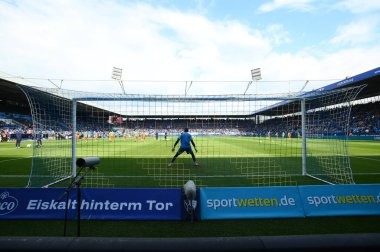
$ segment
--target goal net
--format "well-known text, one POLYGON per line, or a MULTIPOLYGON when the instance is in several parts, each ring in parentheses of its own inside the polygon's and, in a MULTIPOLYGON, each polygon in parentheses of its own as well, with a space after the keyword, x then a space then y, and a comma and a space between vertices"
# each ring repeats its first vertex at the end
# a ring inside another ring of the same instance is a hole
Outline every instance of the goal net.
POLYGON ((88 187, 181 187, 191 178, 199 187, 222 186, 280 186, 310 184, 349 184, 354 183, 348 155, 347 134, 351 106, 351 102, 360 91, 361 87, 336 90, 327 92, 315 91, 304 93, 261 95, 154 95, 108 94, 81 92, 59 89, 45 89, 22 86, 23 90, 27 96, 30 104, 36 137, 42 134, 42 145, 34 144, 32 167, 28 186, 33 187, 49 186, 54 184, 67 183, 64 179, 72 178, 77 172, 75 162, 77 158, 98 156, 101 162, 86 177, 81 185, 88 187), (184 152, 168 167, 180 144, 172 151, 174 144, 184 129, 188 127, 198 151, 194 153, 199 166, 195 166, 191 156, 184 152))

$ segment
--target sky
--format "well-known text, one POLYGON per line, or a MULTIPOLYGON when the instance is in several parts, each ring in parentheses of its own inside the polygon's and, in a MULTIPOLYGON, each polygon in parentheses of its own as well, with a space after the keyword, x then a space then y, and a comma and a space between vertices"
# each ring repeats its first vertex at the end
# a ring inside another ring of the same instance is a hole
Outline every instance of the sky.
POLYGON ((18 82, 30 85, 52 87, 59 86, 64 89, 100 92, 122 92, 119 83, 111 78, 113 67, 121 68, 125 93, 134 94, 180 94, 197 95, 259 93, 276 93, 298 91, 309 81, 304 90, 311 90, 372 69, 380 66, 380 0, 232 0, 138 0, 0 0, 0 77, 7 77, 18 82), (262 79, 248 86, 251 76, 251 69, 260 68, 262 79))

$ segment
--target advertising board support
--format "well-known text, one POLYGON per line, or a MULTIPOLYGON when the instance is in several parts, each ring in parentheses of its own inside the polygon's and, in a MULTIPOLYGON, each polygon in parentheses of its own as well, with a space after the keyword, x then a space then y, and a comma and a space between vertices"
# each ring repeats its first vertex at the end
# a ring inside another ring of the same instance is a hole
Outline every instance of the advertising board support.
POLYGON ((81 158, 77 160, 76 165, 80 167, 80 169, 77 174, 75 178, 74 178, 66 189, 64 193, 62 194, 58 200, 59 201, 61 201, 64 196, 66 195, 65 211, 64 228, 64 236, 66 236, 67 226, 68 211, 69 205, 69 195, 72 188, 75 187, 77 188, 77 200, 78 204, 77 211, 77 236, 80 237, 80 226, 81 212, 80 214, 81 206, 81 190, 80 188, 81 182, 84 178, 90 171, 95 169, 95 164, 98 164, 100 160, 99 159, 98 157, 92 157, 88 158, 81 158), (80 176, 81 172, 85 167, 87 167, 86 171, 81 175, 80 176))

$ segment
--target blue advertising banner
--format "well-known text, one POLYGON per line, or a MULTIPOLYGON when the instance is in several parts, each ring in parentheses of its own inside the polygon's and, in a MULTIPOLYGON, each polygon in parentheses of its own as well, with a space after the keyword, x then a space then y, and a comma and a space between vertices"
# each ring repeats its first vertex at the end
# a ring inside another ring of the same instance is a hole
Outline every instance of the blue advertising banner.
MULTIPOLYGON (((103 189, 83 188, 81 191, 81 219, 102 219, 125 220, 181 220, 182 198, 181 189, 157 189, 153 188, 133 189, 103 189)), ((0 188, 0 219, 64 219, 66 210, 66 203, 65 188, 0 188)), ((73 189, 67 202, 68 215, 68 219, 76 219, 78 206, 76 189, 73 189)))
MULTIPOLYGON (((373 215, 380 215, 380 184, 372 184, 368 185, 338 185, 267 187, 217 188, 199 188, 200 200, 196 209, 200 209, 200 219, 241 219, 328 216, 373 215)), ((184 208, 183 196, 181 189, 157 189, 153 188, 131 189, 103 189, 83 188, 81 196, 81 219, 139 220, 182 220, 184 208)), ((69 199, 66 204, 65 188, 0 188, 0 219, 64 219, 67 205, 68 213, 68 219, 76 219, 78 205, 76 188, 71 191, 69 199)))
POLYGON ((245 187, 241 188, 200 188, 201 200, 201 219, 241 219, 264 218, 298 217, 304 217, 304 214, 297 187, 245 187))
POLYGON ((305 216, 338 216, 361 215, 380 215, 380 185, 376 184, 371 184, 369 185, 344 185, 300 186, 299 189, 301 199, 303 202, 305 212, 305 216))

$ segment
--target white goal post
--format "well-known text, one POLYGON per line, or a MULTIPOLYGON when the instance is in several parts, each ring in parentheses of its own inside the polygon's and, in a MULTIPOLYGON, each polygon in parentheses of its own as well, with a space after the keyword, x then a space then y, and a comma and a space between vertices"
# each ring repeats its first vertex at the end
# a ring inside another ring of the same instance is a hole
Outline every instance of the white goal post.
POLYGON ((153 95, 107 94, 81 92, 59 89, 49 89, 22 87, 28 98, 36 131, 42 131, 45 137, 43 148, 34 148, 32 169, 28 186, 35 187, 51 185, 76 175, 76 158, 88 156, 99 156, 101 161, 97 169, 87 177, 82 185, 92 187, 180 187, 191 178, 199 186, 279 186, 326 183, 331 184, 354 184, 348 153, 347 137, 351 103, 363 87, 347 88, 325 92, 315 91, 303 93, 263 95, 153 95), (200 166, 194 168, 191 156, 185 153, 179 156, 171 168, 166 167, 175 153, 170 152, 174 143, 186 126, 189 130, 199 151, 195 155, 200 166))

